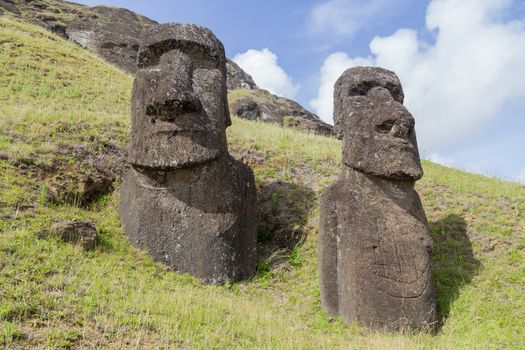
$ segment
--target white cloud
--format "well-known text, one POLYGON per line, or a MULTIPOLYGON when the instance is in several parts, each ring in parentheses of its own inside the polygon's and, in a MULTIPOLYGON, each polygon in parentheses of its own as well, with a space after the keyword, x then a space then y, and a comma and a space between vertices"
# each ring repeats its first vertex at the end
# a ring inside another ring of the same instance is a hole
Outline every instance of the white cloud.
POLYGON ((294 98, 301 86, 293 82, 292 78, 278 65, 278 56, 267 48, 261 50, 250 49, 243 53, 239 53, 234 56, 233 61, 239 65, 244 70, 251 75, 255 82, 258 86, 271 92, 271 93, 289 98, 294 98))
POLYGON ((370 25, 370 19, 380 17, 385 17, 391 13, 386 7, 392 2, 385 0, 330 0, 314 7, 310 14, 310 24, 312 32, 317 33, 329 33, 333 35, 341 35, 350 40, 364 25, 370 25))
POLYGON ((338 52, 330 55, 325 61, 321 69, 321 81, 317 97, 309 102, 311 106, 322 119, 332 124, 333 124, 332 112, 333 110, 333 89, 335 82, 340 75, 348 68, 361 65, 364 66, 372 65, 374 61, 364 58, 359 58, 353 59, 349 58, 347 54, 342 52, 338 52))
POLYGON ((409 29, 400 29, 390 36, 374 38, 370 44, 372 56, 368 58, 352 58, 343 53, 331 54, 326 60, 320 72, 321 82, 317 97, 310 104, 325 121, 332 121, 332 89, 339 72, 356 64, 377 65, 393 70, 400 76, 406 95, 405 103, 416 119, 419 143, 423 150, 431 153, 450 146, 474 135, 491 121, 503 116, 505 105, 511 102, 517 103, 525 110, 525 21, 503 21, 501 14, 513 4, 510 0, 432 0, 427 8, 426 27, 435 34, 435 43, 428 43, 421 39, 416 31, 409 29))

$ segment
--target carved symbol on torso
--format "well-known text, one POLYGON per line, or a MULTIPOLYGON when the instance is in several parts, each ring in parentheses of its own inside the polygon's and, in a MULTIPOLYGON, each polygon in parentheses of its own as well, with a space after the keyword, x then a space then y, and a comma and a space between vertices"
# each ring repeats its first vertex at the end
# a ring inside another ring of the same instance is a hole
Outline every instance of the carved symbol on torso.
POLYGON ((421 222, 397 206, 381 206, 380 210, 371 204, 372 208, 360 208, 359 213, 350 214, 350 217, 360 216, 368 219, 354 221, 350 220, 349 230, 343 234, 342 239, 349 238, 352 243, 350 249, 357 249, 354 255, 356 271, 364 279, 386 294, 396 298, 412 298, 419 297, 425 290, 430 280, 430 254, 428 248, 428 243, 430 239, 428 229, 425 224, 421 222), (372 212, 373 222, 365 222, 371 218, 368 216, 372 212))

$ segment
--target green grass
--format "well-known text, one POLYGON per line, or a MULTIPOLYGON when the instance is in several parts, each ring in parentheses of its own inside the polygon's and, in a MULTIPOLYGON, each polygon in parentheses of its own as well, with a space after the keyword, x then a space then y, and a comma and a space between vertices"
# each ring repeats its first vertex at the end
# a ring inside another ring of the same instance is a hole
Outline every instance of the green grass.
MULTIPOLYGON (((127 139, 131 77, 104 63, 94 56, 36 27, 1 18, 0 25, 0 150, 10 156, 9 161, 0 160, 0 346, 7 348, 61 348, 168 349, 177 348, 210 349, 254 348, 265 349, 519 349, 525 347, 525 188, 520 185, 474 175, 424 162, 426 176, 417 184, 432 228, 435 247, 433 263, 442 326, 436 337, 425 334, 387 334, 369 331, 357 325, 328 320, 320 306, 316 250, 319 194, 335 179, 340 168, 340 144, 338 140, 307 134, 270 124, 234 119, 228 133, 230 151, 253 167, 259 188, 281 180, 288 190, 272 198, 270 204, 276 215, 295 201, 293 228, 306 238, 290 251, 279 252, 285 259, 268 259, 260 264, 261 272, 250 281, 223 286, 207 286, 188 276, 177 274, 152 261, 146 254, 132 247, 121 230, 118 218, 118 191, 100 200, 89 209, 66 205, 52 205, 42 199, 43 174, 34 167, 23 168, 15 161, 30 157, 53 164, 58 156, 56 150, 65 145, 84 145, 95 151, 99 143, 108 140, 124 145, 127 139), (96 223, 102 243, 90 253, 47 236, 54 221, 86 219, 96 223)), ((54 171, 71 171, 65 164, 54 171)))
POLYGON ((228 98, 229 102, 234 102, 239 99, 244 97, 248 97, 256 102, 261 103, 268 103, 274 102, 278 99, 272 95, 265 90, 257 89, 252 90, 248 89, 237 89, 228 91, 228 98))
MULTIPOLYGON (((85 17, 89 17, 93 15, 93 12, 87 7, 75 3, 71 3, 59 0, 45 0, 31 1, 15 1, 18 10, 15 14, 15 16, 27 22, 34 23, 41 23, 45 25, 56 26, 66 26, 82 15, 85 17)), ((98 13, 97 18, 107 19, 102 14, 98 13)), ((12 12, 7 15, 13 16, 12 12)))
POLYGON ((272 118, 278 118, 275 120, 271 119, 271 121, 287 127, 293 127, 293 120, 295 119, 304 121, 303 119, 291 116, 285 116, 286 113, 290 113, 292 108, 289 104, 286 99, 276 96, 265 90, 259 89, 237 89, 228 91, 228 99, 231 106, 233 106, 237 100, 247 98, 248 100, 256 102, 260 106, 266 106, 273 114, 272 118))

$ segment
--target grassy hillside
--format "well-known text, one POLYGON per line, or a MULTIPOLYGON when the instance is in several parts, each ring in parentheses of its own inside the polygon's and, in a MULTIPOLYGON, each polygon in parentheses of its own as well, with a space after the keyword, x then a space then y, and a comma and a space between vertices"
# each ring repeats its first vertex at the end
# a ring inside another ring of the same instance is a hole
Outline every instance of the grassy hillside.
POLYGON ((0 345, 7 348, 222 349, 242 348, 309 349, 455 349, 459 348, 496 349, 525 347, 525 188, 519 185, 473 175, 424 162, 425 178, 417 183, 432 228, 435 250, 433 262, 442 325, 436 337, 425 334, 383 334, 328 319, 320 307, 316 265, 316 246, 319 209, 317 200, 321 191, 334 180, 340 167, 340 144, 337 140, 306 134, 272 125, 235 119, 228 132, 230 151, 253 167, 260 191, 270 191, 270 208, 265 208, 263 225, 259 229, 262 248, 268 250, 267 258, 259 264, 259 274, 248 282, 223 286, 206 286, 191 277, 177 274, 152 261, 146 254, 133 248, 120 228, 117 209, 118 191, 101 198, 88 207, 49 203, 44 195, 45 183, 51 172, 65 174, 74 180, 79 164, 74 155, 60 151, 81 146, 97 153, 100 145, 111 141, 123 146, 127 140, 131 78, 74 45, 33 26, 0 18, 0 345), (89 252, 48 237, 51 223, 73 219, 87 219, 95 223, 101 235, 101 243, 95 251, 89 252), (268 244, 279 233, 293 232, 294 244, 287 251, 268 244))
MULTIPOLYGON (((285 127, 289 127, 326 136, 330 136, 334 135, 333 126, 326 124, 315 115, 306 110, 294 101, 283 97, 276 96, 265 90, 261 89, 236 89, 228 91, 228 98, 230 109, 230 113, 235 116, 240 106, 246 105, 246 103, 256 103, 261 114, 261 118, 266 121, 277 123, 285 127)), ((242 117, 240 114, 236 116, 242 117)))

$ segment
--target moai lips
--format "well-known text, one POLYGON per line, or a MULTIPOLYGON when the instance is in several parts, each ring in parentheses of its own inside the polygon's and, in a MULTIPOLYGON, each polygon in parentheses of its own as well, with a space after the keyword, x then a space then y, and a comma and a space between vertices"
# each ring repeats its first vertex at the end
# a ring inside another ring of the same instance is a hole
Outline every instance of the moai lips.
POLYGON ((221 283, 249 278, 255 273, 256 257, 256 201, 254 177, 250 168, 228 155, 225 128, 231 124, 226 97, 226 60, 223 46, 210 30, 195 25, 183 24, 163 24, 145 31, 138 57, 138 70, 133 88, 131 139, 129 158, 132 168, 124 177, 122 185, 120 211, 122 224, 132 243, 147 250, 154 259, 172 267, 179 272, 185 272, 200 278, 207 283, 221 283))
POLYGON ((392 330, 415 329, 435 330, 436 324, 435 296, 431 276, 431 261, 432 243, 426 217, 418 195, 414 190, 414 181, 422 176, 414 129, 414 119, 402 104, 403 94, 398 78, 392 72, 379 68, 356 67, 345 71, 335 85, 335 127, 343 142, 343 170, 337 182, 326 190, 321 197, 321 212, 319 232, 319 270, 322 304, 330 316, 338 315, 348 322, 356 321, 371 328, 392 330))

